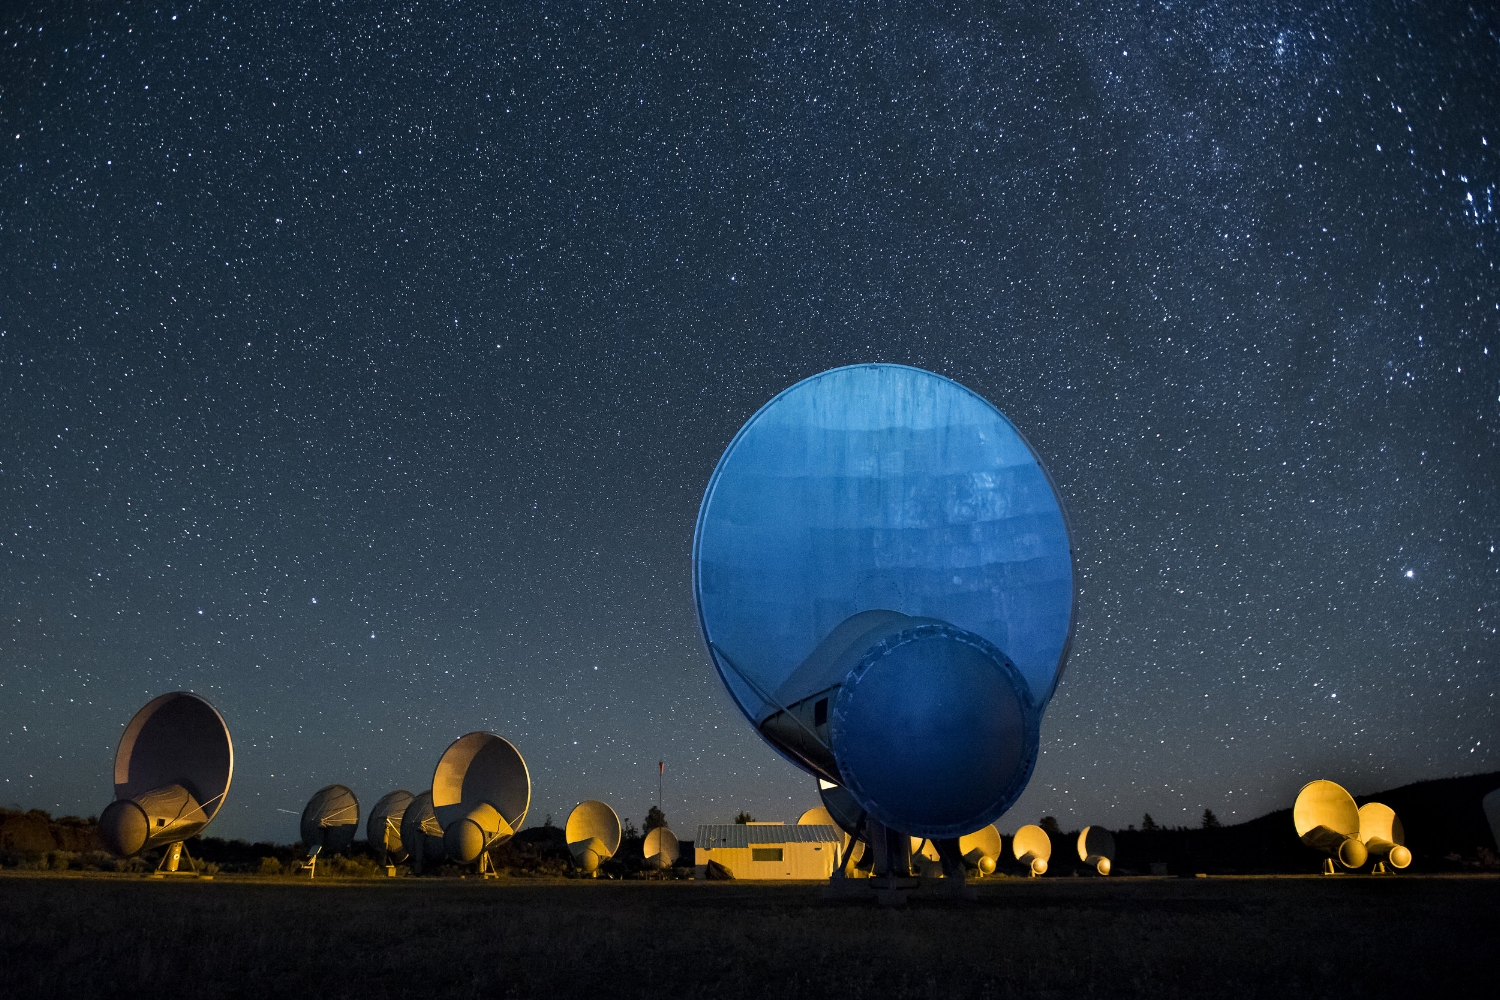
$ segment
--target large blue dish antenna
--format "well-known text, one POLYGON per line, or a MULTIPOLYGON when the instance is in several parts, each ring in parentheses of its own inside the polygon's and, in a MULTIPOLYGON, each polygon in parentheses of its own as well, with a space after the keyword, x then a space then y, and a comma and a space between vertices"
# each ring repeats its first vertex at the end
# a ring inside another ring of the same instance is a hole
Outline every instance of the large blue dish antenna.
MULTIPOLYGON (((799 749, 800 732, 830 742, 820 725, 870 731, 886 711, 905 709, 898 691, 930 661, 955 685, 994 682, 1016 692, 999 712, 1031 733, 1058 683, 1067 656, 1074 614, 1074 574, 1068 525, 1059 497, 1033 449, 1005 416, 973 391, 934 373, 906 366, 875 364, 834 369, 802 381, 775 397, 748 421, 725 451, 706 489, 693 546, 695 598, 704 635, 722 680, 747 718, 792 762, 856 791, 882 783, 868 764, 863 781, 844 764, 822 760, 816 747, 799 749), (795 702, 846 678, 863 684, 862 703, 808 704, 805 723, 795 702), (865 652, 876 641, 908 652, 886 656, 885 674, 872 670, 865 652), (946 650, 934 660, 912 643, 924 637, 946 650)), ((1020 789, 996 786, 991 791, 1008 807, 1020 789)), ((1014 774, 1022 787, 1034 761, 1034 749, 1014 774)), ((903 767, 937 765, 916 753, 903 767)), ((932 830, 952 825, 932 818, 932 830)))

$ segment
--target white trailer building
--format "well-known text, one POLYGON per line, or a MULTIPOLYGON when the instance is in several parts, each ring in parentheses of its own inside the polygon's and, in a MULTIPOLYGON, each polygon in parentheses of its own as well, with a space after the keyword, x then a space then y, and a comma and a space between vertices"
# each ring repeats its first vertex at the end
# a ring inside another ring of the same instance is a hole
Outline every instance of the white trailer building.
POLYGON ((842 833, 834 826, 753 822, 748 824, 704 825, 699 827, 695 841, 695 877, 703 880, 708 862, 713 860, 730 871, 736 879, 790 879, 827 880, 841 861, 842 833))

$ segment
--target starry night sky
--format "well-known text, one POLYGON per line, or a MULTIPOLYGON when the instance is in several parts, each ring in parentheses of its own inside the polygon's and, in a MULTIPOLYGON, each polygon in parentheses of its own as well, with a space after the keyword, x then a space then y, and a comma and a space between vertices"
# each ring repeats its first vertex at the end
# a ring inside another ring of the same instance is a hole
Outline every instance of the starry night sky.
POLYGON ((969 385, 1007 412, 1045 459, 1069 507, 1078 549, 1080 613, 1070 666, 1043 722, 1041 764, 1003 830, 1050 813, 1064 824, 1195 823, 1205 806, 1230 823, 1285 805, 1303 780, 1329 776, 1358 792, 1500 767, 1500 490, 1500 14, 1489 4, 1144 3, 1115 5, 631 4, 307 4, 262 17, 237 5, 37 5, 0 23, 0 804, 90 815, 110 801, 109 766, 123 724, 152 695, 192 688, 219 706, 236 737, 236 780, 213 833, 290 841, 307 796, 330 781, 351 784, 367 807, 389 788, 426 789, 439 752, 459 733, 488 727, 519 745, 534 775, 532 824, 595 796, 640 822, 667 761, 666 812, 679 832, 738 812, 791 820, 815 802, 811 781, 765 747, 736 712, 703 651, 691 599, 689 553, 701 490, 735 430, 774 393, 821 369, 868 360, 917 364, 969 385))

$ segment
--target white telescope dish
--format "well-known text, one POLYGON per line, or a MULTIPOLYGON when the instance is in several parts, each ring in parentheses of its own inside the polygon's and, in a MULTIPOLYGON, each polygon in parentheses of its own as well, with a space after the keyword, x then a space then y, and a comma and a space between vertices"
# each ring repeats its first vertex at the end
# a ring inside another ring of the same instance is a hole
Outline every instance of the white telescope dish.
POLYGON ((674 834, 665 826, 652 829, 646 835, 643 848, 647 868, 662 870, 672 867, 679 855, 679 843, 674 834))
POLYGON ((359 809, 357 798, 349 788, 340 784, 332 784, 321 789, 313 795, 306 805, 300 819, 301 840, 308 854, 308 860, 300 867, 308 871, 310 877, 315 877, 318 857, 347 852, 358 829, 359 809))
POLYGON ((443 831, 434 813, 432 803, 433 793, 429 790, 416 795, 403 813, 400 826, 402 844, 412 861, 417 872, 422 872, 427 865, 440 863, 444 856, 444 842, 443 831))
POLYGON ((994 872, 1003 848, 1003 842, 1000 834, 994 825, 990 824, 973 833, 964 836, 959 839, 959 850, 966 864, 978 871, 980 875, 988 875, 994 872))
POLYGON ((940 877, 941 869, 941 860, 936 845, 931 839, 912 836, 909 840, 909 852, 913 870, 919 875, 935 877, 940 877))
POLYGON ((1500 789, 1495 789, 1486 794, 1482 800, 1482 807, 1491 830, 1492 836, 1498 848, 1500 848, 1500 789))
POLYGON ((1110 831, 1098 826, 1089 826, 1080 832, 1077 842, 1077 849, 1079 857, 1082 862, 1091 866, 1101 875, 1109 875, 1111 870, 1116 851, 1114 839, 1110 831))
POLYGON ((826 807, 820 806, 805 811, 798 819, 797 825, 826 825, 838 827, 826 807))
POLYGON ((531 784, 525 761, 513 745, 494 733, 472 732, 457 739, 444 753, 434 773, 432 795, 433 811, 442 830, 447 858, 461 864, 480 862, 481 871, 488 871, 488 851, 507 842, 521 826, 529 807, 531 784))
POLYGON ((817 781, 820 800, 825 811, 836 826, 846 834, 857 839, 862 839, 864 834, 863 827, 867 814, 850 792, 839 785, 818 777, 817 781))
POLYGON ((1028 866, 1033 876, 1043 875, 1048 869, 1051 851, 1051 841, 1045 830, 1035 825, 1025 825, 1018 829, 1012 839, 1012 850, 1017 861, 1028 866))
POLYGON ((233 774, 233 747, 225 721, 208 701, 190 692, 172 692, 152 700, 132 717, 122 736, 114 763, 115 800, 100 815, 99 832, 104 845, 115 854, 129 858, 147 849, 167 846, 161 870, 176 872, 183 840, 200 833, 212 820, 224 802, 233 774))
POLYGON ((352 843, 357 832, 359 815, 359 804, 352 790, 340 784, 332 784, 321 789, 310 798, 301 815, 300 828, 302 842, 310 854, 326 855, 346 852, 352 843))
MULTIPOLYGON (((850 864, 856 864, 862 859, 865 846, 864 841, 856 837, 852 837, 848 831, 832 814, 825 805, 806 810, 798 819, 798 825, 815 825, 832 826, 839 830, 842 835, 840 859, 847 858, 850 864)), ((847 798, 850 804, 854 804, 852 796, 847 798)))
POLYGON ((372 850, 379 851, 386 865, 396 864, 406 860, 410 853, 404 845, 401 828, 404 813, 415 797, 407 790, 397 790, 388 793, 379 800, 371 810, 366 825, 367 841, 372 850))
POLYGON ((1359 839, 1360 823, 1359 810, 1350 794, 1336 782, 1320 779, 1308 783, 1300 790, 1293 807, 1293 820, 1298 837, 1305 844, 1330 855, 1324 866, 1324 874, 1334 874, 1334 861, 1346 868, 1358 868, 1367 861, 1368 851, 1359 839))
POLYGON ((587 800, 577 805, 569 815, 565 825, 564 836, 573 859, 581 870, 592 875, 597 872, 599 865, 617 852, 622 834, 621 822, 613 808, 601 801, 587 800))
POLYGON ((1410 865, 1412 858, 1411 853, 1405 845, 1404 827, 1394 810, 1381 803, 1371 802, 1359 808, 1359 839, 1371 857, 1377 858, 1377 870, 1384 870, 1380 866, 1387 863, 1393 868, 1404 869, 1410 865))

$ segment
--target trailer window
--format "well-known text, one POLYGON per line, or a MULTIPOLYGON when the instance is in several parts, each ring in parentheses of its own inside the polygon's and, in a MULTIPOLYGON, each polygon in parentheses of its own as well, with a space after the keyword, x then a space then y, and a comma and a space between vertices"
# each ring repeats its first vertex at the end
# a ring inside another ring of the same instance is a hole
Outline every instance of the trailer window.
POLYGON ((757 861, 779 862, 783 861, 783 849, 778 847, 776 848, 752 848, 752 861, 757 861))

